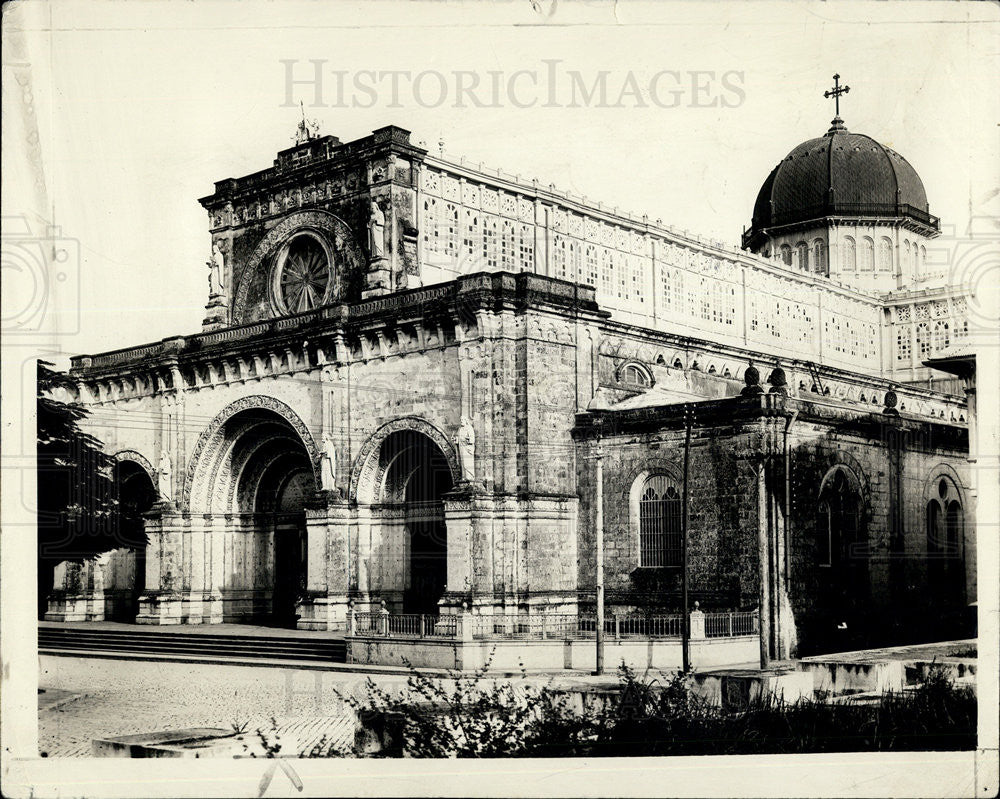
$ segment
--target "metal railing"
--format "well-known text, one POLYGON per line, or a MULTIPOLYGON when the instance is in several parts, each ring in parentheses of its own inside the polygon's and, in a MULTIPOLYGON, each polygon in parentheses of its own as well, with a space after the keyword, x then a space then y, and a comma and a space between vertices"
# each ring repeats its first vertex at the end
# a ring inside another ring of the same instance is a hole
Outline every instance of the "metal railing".
POLYGON ((415 614, 401 614, 395 615, 380 611, 373 612, 354 612, 349 629, 353 635, 387 637, 456 638, 460 631, 460 618, 454 615, 415 614))
POLYGON ((704 634, 706 638, 730 637, 756 635, 759 631, 759 615, 757 611, 748 612, 704 613, 704 634))
MULTIPOLYGON (((358 636, 482 640, 587 640, 596 637, 597 620, 595 615, 579 613, 522 615, 508 614, 479 614, 463 613, 454 615, 392 614, 383 610, 370 612, 353 612, 349 625, 350 634, 358 636)), ((605 635, 610 640, 645 639, 681 639, 683 618, 680 614, 659 615, 610 614, 605 619, 605 635)), ((759 631, 759 615, 757 611, 712 612, 706 613, 696 610, 691 613, 691 639, 734 637, 756 635, 759 631)))

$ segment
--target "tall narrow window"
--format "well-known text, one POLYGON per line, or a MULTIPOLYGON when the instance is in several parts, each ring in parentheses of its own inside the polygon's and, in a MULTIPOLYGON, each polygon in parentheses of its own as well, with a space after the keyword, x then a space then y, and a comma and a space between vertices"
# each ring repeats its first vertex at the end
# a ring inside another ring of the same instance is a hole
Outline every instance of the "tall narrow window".
POLYGON ((842 270, 851 272, 856 271, 857 265, 856 243, 852 237, 848 236, 844 238, 842 249, 842 270))
POLYGON ((822 239, 815 239, 813 243, 813 267, 816 273, 824 274, 825 270, 824 246, 822 239))
POLYGON ((861 263, 861 271, 870 272, 874 271, 874 262, 875 258, 874 247, 874 243, 872 239, 866 236, 862 240, 861 263))
POLYGON ((935 352, 939 352, 947 349, 950 343, 949 332, 949 325, 947 322, 939 321, 934 324, 934 336, 933 347, 935 352))
POLYGON ((911 359, 911 332, 908 325, 902 325, 897 328, 897 361, 908 363, 911 359))
POLYGON ((892 247, 891 240, 886 237, 882 237, 879 242, 878 256, 877 260, 878 270, 882 272, 888 272, 892 271, 892 247))
POLYGON ((806 271, 809 269, 809 246, 804 242, 799 242, 796 246, 797 251, 798 263, 797 265, 799 269, 806 271))
POLYGON ((916 341, 916 345, 918 357, 922 360, 930 356, 931 348, 931 343, 929 329, 926 323, 922 322, 917 324, 915 333, 916 341))
POLYGON ((680 566, 682 561, 681 540, 681 501, 679 493, 668 477, 661 475, 655 475, 645 481, 639 503, 639 566, 652 568, 680 566))

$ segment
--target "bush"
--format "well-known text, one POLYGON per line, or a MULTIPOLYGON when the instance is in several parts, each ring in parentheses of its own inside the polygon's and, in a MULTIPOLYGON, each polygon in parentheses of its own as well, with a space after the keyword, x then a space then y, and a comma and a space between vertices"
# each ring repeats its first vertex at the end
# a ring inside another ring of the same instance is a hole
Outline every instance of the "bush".
MULTIPOLYGON (((527 680, 503 681, 487 678, 489 664, 469 675, 453 672, 446 681, 413 670, 404 689, 393 692, 382 689, 368 678, 363 699, 342 695, 378 740, 370 753, 379 756, 442 757, 505 757, 642 756, 974 749, 976 742, 976 697, 969 688, 955 686, 940 669, 933 670, 925 684, 911 691, 885 694, 874 701, 848 698, 835 703, 813 699, 787 703, 769 696, 751 702, 744 710, 728 711, 708 704, 691 692, 691 678, 678 673, 665 680, 639 679, 629 667, 620 668, 618 690, 585 696, 552 689, 552 680, 538 687, 527 680)), ((369 754, 362 745, 349 752, 322 743, 299 756, 322 757, 369 754)), ((271 757, 275 752, 273 737, 257 731, 271 757)))

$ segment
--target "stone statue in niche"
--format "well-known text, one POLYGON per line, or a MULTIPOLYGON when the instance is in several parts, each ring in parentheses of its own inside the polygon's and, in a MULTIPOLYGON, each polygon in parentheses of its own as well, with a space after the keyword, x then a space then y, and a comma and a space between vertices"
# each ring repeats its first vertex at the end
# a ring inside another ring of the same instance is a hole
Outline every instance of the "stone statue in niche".
POLYGON ((164 448, 161 453, 157 471, 158 483, 158 492, 162 500, 169 502, 172 500, 172 466, 169 451, 164 448))
POLYGON ((209 270, 210 296, 215 297, 225 294, 224 263, 224 256, 218 243, 214 243, 212 249, 212 257, 207 263, 209 270))
POLYGON ((336 452, 333 440, 329 437, 325 437, 324 441, 323 448, 320 454, 320 469, 321 489, 327 491, 333 491, 336 487, 336 452))
POLYGON ((370 217, 368 230, 369 236, 369 247, 370 255, 372 260, 378 260, 384 258, 385 214, 377 201, 373 199, 371 203, 370 217))
POLYGON ((469 417, 462 415, 456 440, 461 471, 461 480, 466 481, 473 481, 475 477, 475 467, 474 463, 475 449, 475 430, 469 417))

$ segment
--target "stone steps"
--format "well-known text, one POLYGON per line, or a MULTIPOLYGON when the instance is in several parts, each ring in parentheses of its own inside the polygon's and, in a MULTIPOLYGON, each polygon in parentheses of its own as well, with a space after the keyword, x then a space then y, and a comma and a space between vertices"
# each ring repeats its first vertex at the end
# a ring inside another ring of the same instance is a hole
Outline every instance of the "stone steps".
POLYGON ((59 628, 45 626, 38 629, 38 644, 40 652, 55 651, 119 652, 137 654, 161 654, 208 657, 239 660, 249 659, 290 660, 310 662, 341 663, 346 662, 346 646, 341 638, 296 637, 285 634, 273 637, 248 635, 194 634, 157 630, 91 630, 59 628))

